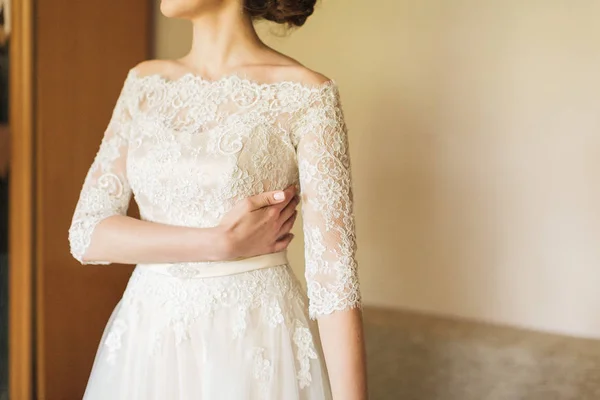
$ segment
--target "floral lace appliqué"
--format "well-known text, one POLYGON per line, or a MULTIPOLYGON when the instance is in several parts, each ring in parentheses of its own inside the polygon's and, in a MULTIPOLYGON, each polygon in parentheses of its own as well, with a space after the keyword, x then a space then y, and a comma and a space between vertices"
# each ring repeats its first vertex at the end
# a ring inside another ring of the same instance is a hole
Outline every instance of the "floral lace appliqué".
POLYGON ((214 278, 194 279, 183 279, 137 268, 131 278, 123 298, 123 302, 128 308, 141 303, 147 308, 146 312, 153 312, 158 316, 163 316, 167 319, 155 323, 155 329, 171 329, 174 333, 177 344, 189 339, 189 328, 201 317, 208 317, 222 309, 230 309, 233 314, 233 324, 230 332, 223 331, 234 339, 241 338, 247 329, 247 321, 251 312, 257 313, 263 323, 273 327, 283 323, 292 323, 293 306, 305 307, 304 297, 300 290, 300 286, 287 265, 261 269, 242 274, 214 278), (276 302, 278 297, 291 300, 282 307, 276 302))
POLYGON ((259 384, 259 391, 262 398, 266 399, 268 395, 268 388, 273 376, 274 369, 271 361, 266 358, 265 353, 266 352, 264 348, 254 348, 253 352, 254 376, 257 380, 259 384))
POLYGON ((104 345, 108 348, 107 359, 108 364, 114 364, 116 361, 117 351, 121 348, 122 344, 122 336, 127 329, 127 325, 124 321, 120 319, 116 319, 113 323, 107 336, 105 340, 104 345))
POLYGON ((310 368, 311 359, 317 359, 317 354, 314 345, 312 334, 309 328, 304 325, 301 321, 295 320, 294 326, 293 341, 296 346, 297 358, 299 366, 297 373, 297 378, 301 389, 310 385, 312 378, 310 368))
MULTIPOLYGON (((169 225, 202 228, 217 226, 228 211, 241 200, 266 191, 282 189, 293 184, 300 184, 305 241, 306 274, 310 316, 314 318, 337 311, 360 307, 361 302, 355 253, 356 245, 348 136, 337 87, 333 81, 318 85, 287 82, 260 84, 234 76, 208 82, 190 73, 172 81, 157 75, 141 76, 134 68, 128 76, 95 159, 86 177, 69 232, 72 254, 82 263, 108 264, 110 260, 87 260, 86 255, 96 229, 105 218, 126 215, 130 199, 134 194, 143 220, 169 225)), ((173 325, 183 340, 189 319, 214 308, 212 304, 194 305, 179 297, 183 293, 171 288, 173 297, 165 298, 163 306, 173 308, 173 325), (192 309, 183 311, 183 303, 192 309)), ((195 270, 186 264, 174 264, 171 274, 184 278, 194 278, 195 270)), ((280 323, 281 318, 276 305, 271 305, 273 318, 266 321, 271 325, 280 323)), ((216 299, 219 294, 209 288, 210 297, 216 299)), ((226 304, 232 304, 233 300, 219 299, 226 304)))

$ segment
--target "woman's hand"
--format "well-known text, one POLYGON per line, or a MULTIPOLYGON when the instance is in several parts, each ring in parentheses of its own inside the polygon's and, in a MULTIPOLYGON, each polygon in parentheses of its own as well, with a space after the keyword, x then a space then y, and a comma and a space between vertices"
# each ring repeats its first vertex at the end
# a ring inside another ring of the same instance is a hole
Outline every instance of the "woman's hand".
POLYGON ((254 196, 240 202, 223 217, 219 226, 207 228, 184 227, 144 221, 123 215, 114 215, 99 222, 93 232, 91 243, 81 258, 81 263, 92 263, 96 262, 133 264, 148 263, 169 263, 231 260, 282 251, 287 248, 293 237, 290 232, 296 217, 296 210, 299 200, 296 195, 296 188, 292 186, 283 191, 268 192, 254 196), (283 198, 278 198, 277 193, 282 193, 283 198))
POLYGON ((224 239, 225 248, 223 252, 225 259, 245 258, 254 256, 282 251, 287 248, 293 238, 293 234, 290 233, 297 215, 296 208, 299 202, 296 187, 292 185, 283 191, 266 192, 241 201, 225 215, 217 228, 224 239))

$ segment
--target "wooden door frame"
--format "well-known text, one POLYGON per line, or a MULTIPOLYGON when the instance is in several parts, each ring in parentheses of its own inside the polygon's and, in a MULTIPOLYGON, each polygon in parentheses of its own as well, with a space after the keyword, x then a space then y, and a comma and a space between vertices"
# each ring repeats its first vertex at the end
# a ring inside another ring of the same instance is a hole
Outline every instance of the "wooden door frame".
POLYGON ((33 206, 34 190, 34 139, 33 114, 34 110, 33 85, 33 0, 12 0, 11 5, 12 27, 11 31, 9 60, 10 80, 9 90, 11 145, 11 154, 9 200, 9 382, 9 399, 32 399, 34 391, 33 350, 33 312, 34 290, 33 286, 34 210, 33 206))
MULTIPOLYGON (((39 21, 34 19, 34 12, 40 10, 39 0, 11 0, 11 29, 9 62, 10 74, 9 92, 11 145, 9 201, 9 393, 9 399, 33 400, 34 396, 43 398, 47 392, 45 356, 46 349, 44 332, 47 327, 44 320, 47 307, 44 296, 45 268, 43 250, 43 211, 41 198, 44 178, 42 173, 41 136, 39 129, 44 125, 40 118, 40 96, 37 84, 40 71, 36 71, 39 54, 36 49, 39 32, 39 21)), ((151 55, 152 40, 148 39, 146 52, 151 55)), ((148 34, 153 35, 153 24, 148 22, 148 34)), ((153 21, 153 13, 149 12, 148 17, 153 21)))

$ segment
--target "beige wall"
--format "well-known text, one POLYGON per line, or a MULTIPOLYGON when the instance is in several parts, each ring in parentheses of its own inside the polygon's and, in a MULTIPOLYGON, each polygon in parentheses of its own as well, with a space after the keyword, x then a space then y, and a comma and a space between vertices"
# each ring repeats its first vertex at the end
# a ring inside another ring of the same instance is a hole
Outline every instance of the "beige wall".
MULTIPOLYGON (((367 303, 465 317, 578 335, 600 337, 600 27, 600 2, 593 0, 500 0, 483 2, 476 0, 435 0, 401 1, 325 0, 306 26, 285 39, 266 36, 270 44, 339 81, 350 128, 356 195, 356 211, 364 298, 367 303)), ((187 25, 159 19, 157 56, 171 57, 183 54, 189 45, 187 25)), ((291 251, 296 267, 301 266, 301 241, 291 251)))

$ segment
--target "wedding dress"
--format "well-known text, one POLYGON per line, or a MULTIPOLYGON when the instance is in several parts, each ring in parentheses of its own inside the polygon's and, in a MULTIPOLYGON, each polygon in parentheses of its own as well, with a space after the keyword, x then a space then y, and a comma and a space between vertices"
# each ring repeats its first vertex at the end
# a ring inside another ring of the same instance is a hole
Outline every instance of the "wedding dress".
POLYGON ((240 200, 256 194, 299 184, 301 191, 308 297, 303 292, 283 252, 228 262, 207 262, 137 265, 120 300, 105 328, 83 399, 92 400, 226 400, 259 399, 282 400, 319 400, 332 398, 319 338, 313 320, 336 311, 360 307, 348 142, 337 86, 333 81, 314 86, 295 82, 259 83, 233 75, 212 82, 191 73, 172 80, 157 74, 143 76, 134 69, 130 70, 95 159, 85 180, 69 232, 72 255, 82 263, 96 224, 113 215, 125 215, 133 193, 143 220, 179 226, 210 227, 218 225, 222 216, 240 200))

